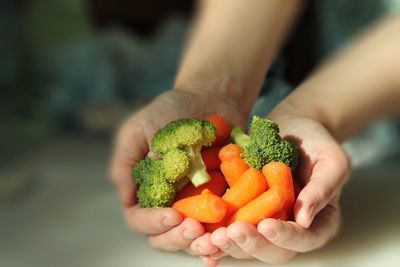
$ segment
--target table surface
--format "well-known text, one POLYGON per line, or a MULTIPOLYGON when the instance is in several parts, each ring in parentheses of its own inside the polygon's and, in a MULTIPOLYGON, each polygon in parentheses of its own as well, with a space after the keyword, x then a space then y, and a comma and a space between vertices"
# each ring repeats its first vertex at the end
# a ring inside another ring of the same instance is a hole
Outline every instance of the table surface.
MULTIPOLYGON (((109 155, 109 146, 106 141, 87 138, 64 137, 49 141, 39 147, 18 165, 18 172, 32 177, 30 185, 17 199, 0 202, 0 266, 9 267, 33 267, 94 266, 98 267, 159 266, 202 266, 200 259, 181 253, 169 253, 152 250, 147 244, 145 237, 130 232, 124 224, 115 192, 105 178, 105 172, 109 155)), ((384 165, 355 171, 345 188, 342 199, 344 222, 341 232, 337 238, 327 246, 317 251, 300 255, 290 262, 281 266, 378 266, 399 266, 400 257, 400 165, 398 158, 384 165)), ((241 261, 225 257, 219 266, 266 266, 256 261, 241 261)))

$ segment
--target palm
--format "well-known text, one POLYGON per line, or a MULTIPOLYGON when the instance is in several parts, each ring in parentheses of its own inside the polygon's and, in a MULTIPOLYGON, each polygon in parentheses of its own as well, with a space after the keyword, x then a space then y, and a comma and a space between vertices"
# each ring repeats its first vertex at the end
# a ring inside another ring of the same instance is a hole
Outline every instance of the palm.
POLYGON ((238 258, 254 258, 269 263, 279 263, 284 262, 295 256, 297 252, 310 251, 322 246, 335 235, 340 225, 340 211, 338 203, 338 197, 343 184, 348 175, 348 166, 347 159, 341 148, 322 125, 315 121, 305 117, 284 114, 280 116, 272 114, 270 118, 278 123, 283 137, 294 141, 300 149, 300 161, 295 176, 296 181, 303 187, 295 204, 295 222, 286 222, 273 219, 266 219, 259 223, 257 228, 241 222, 235 223, 226 228, 217 229, 211 236, 211 241, 228 255, 238 258), (237 238, 241 236, 246 237, 244 242, 237 238))
POLYGON ((190 253, 198 255, 207 255, 219 250, 209 242, 209 235, 203 235, 204 229, 200 223, 190 218, 183 219, 180 214, 171 208, 157 209, 142 209, 136 204, 135 187, 130 176, 132 167, 149 153, 149 144, 155 132, 169 122, 179 118, 188 117, 204 118, 208 115, 216 113, 222 116, 235 125, 244 125, 244 119, 236 107, 224 100, 202 93, 191 93, 179 91, 168 91, 158 97, 151 103, 128 119, 121 128, 117 137, 115 151, 111 167, 111 176, 117 188, 124 207, 124 213, 127 224, 135 231, 149 235, 149 242, 153 247, 163 250, 177 250, 184 249, 190 253), (198 247, 202 247, 200 252, 198 247))

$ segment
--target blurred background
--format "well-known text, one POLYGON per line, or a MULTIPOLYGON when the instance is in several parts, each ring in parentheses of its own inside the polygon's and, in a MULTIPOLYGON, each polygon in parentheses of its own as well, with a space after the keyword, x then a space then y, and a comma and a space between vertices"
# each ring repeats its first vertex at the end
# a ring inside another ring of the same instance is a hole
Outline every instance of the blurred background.
MULTIPOLYGON (((150 254, 144 238, 130 233, 124 226, 116 197, 106 177, 107 162, 110 155, 112 135, 122 119, 144 105, 161 92, 171 89, 190 20, 195 8, 195 1, 175 0, 166 1, 156 0, 139 1, 133 0, 1 0, 0 5, 0 206, 0 266, 122 266, 148 266, 137 256, 150 254)), ((263 86, 263 91, 252 112, 264 116, 281 99, 300 83, 319 61, 342 46, 358 31, 384 14, 400 8, 400 1, 393 0, 341 1, 308 1, 304 12, 281 54, 276 60, 263 86)), ((351 157, 355 169, 354 176, 363 176, 364 190, 375 190, 378 178, 383 175, 375 167, 385 163, 385 182, 391 188, 399 188, 399 179, 400 138, 398 121, 386 120, 373 125, 344 145, 351 157)), ((353 212, 356 203, 368 201, 369 196, 358 192, 358 199, 354 202, 354 194, 345 192, 344 200, 350 208, 344 212, 350 222, 360 222, 359 214, 353 212)), ((363 188, 355 178, 347 188, 363 188)), ((399 203, 400 199, 393 192, 392 199, 381 200, 399 203)), ((162 254, 183 263, 189 256, 180 255, 178 259, 162 254)), ((352 232, 354 226, 345 224, 344 233, 352 232)), ((367 224, 358 235, 369 231, 371 224, 367 224)), ((335 247, 341 247, 347 239, 339 239, 335 247)), ((326 255, 321 253, 320 260, 325 260, 326 255)), ((399 212, 394 212, 399 223, 399 212)), ((303 256, 303 262, 311 259, 303 256)))

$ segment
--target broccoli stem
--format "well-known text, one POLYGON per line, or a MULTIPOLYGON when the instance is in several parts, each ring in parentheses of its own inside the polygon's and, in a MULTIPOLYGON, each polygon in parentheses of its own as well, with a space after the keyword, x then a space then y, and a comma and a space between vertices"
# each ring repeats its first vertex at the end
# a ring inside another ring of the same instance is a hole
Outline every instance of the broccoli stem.
POLYGON ((211 179, 202 160, 201 153, 201 145, 197 146, 191 147, 186 147, 186 152, 187 152, 191 161, 191 165, 190 170, 187 176, 195 187, 198 187, 210 181, 211 179))
POLYGON ((246 134, 243 131, 240 127, 234 127, 231 132, 230 135, 235 144, 239 145, 242 149, 243 148, 248 145, 250 141, 250 137, 246 134))

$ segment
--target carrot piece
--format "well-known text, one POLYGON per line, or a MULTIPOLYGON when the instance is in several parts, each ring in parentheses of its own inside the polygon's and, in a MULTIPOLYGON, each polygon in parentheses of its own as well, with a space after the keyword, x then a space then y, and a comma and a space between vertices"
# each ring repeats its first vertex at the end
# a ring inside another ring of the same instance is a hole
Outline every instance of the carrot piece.
POLYGON ((229 186, 229 187, 233 187, 236 182, 238 181, 245 171, 249 169, 249 166, 245 163, 243 159, 239 158, 233 158, 233 159, 225 161, 222 162, 220 166, 221 171, 225 178, 229 186))
POLYGON ((265 191, 267 187, 266 181, 264 175, 255 168, 250 168, 244 172, 238 181, 229 189, 227 189, 226 193, 221 197, 228 205, 228 216, 234 212, 245 205, 252 200, 265 191))
POLYGON ((181 199, 201 194, 202 191, 206 189, 210 191, 212 193, 218 196, 222 196, 225 192, 227 187, 227 184, 225 179, 222 174, 218 171, 209 171, 208 173, 212 179, 208 182, 198 187, 195 187, 192 183, 188 183, 182 190, 178 191, 175 197, 175 202, 181 199))
POLYGON ((219 158, 221 161, 225 161, 230 160, 234 158, 240 158, 240 155, 243 149, 239 146, 235 144, 231 143, 230 143, 221 148, 219 152, 219 158))
POLYGON ((289 218, 287 212, 283 209, 281 209, 281 210, 272 215, 271 218, 273 218, 279 220, 287 221, 289 218))
POLYGON ((284 201, 284 205, 283 209, 287 212, 288 216, 293 213, 293 207, 295 200, 295 194, 292 176, 290 167, 283 163, 279 162, 272 162, 267 164, 263 167, 262 172, 265 175, 269 188, 276 190, 284 201))
POLYGON ((230 218, 225 215, 224 219, 217 223, 204 223, 203 226, 205 230, 205 232, 211 233, 215 231, 217 229, 221 227, 227 227, 227 220, 230 218))
POLYGON ((228 221, 228 225, 236 221, 243 221, 253 225, 257 225, 260 221, 273 215, 281 209, 282 209, 284 202, 281 198, 278 192, 270 188, 269 190, 263 193, 243 207, 238 210, 230 217, 228 221))
POLYGON ((213 144, 213 146, 220 146, 224 144, 225 140, 229 137, 232 127, 230 123, 220 116, 216 114, 214 114, 207 117, 207 121, 211 122, 214 126, 216 129, 216 139, 213 144))
POLYGON ((219 197, 213 194, 205 188, 201 194, 179 200, 172 205, 172 208, 182 213, 185 217, 189 217, 194 219, 200 222, 209 223, 217 223, 221 221, 225 216, 227 209, 227 204, 219 197))
POLYGON ((219 158, 219 152, 221 148, 222 147, 212 147, 201 152, 201 156, 204 163, 207 171, 215 170, 219 170, 221 162, 219 158))

